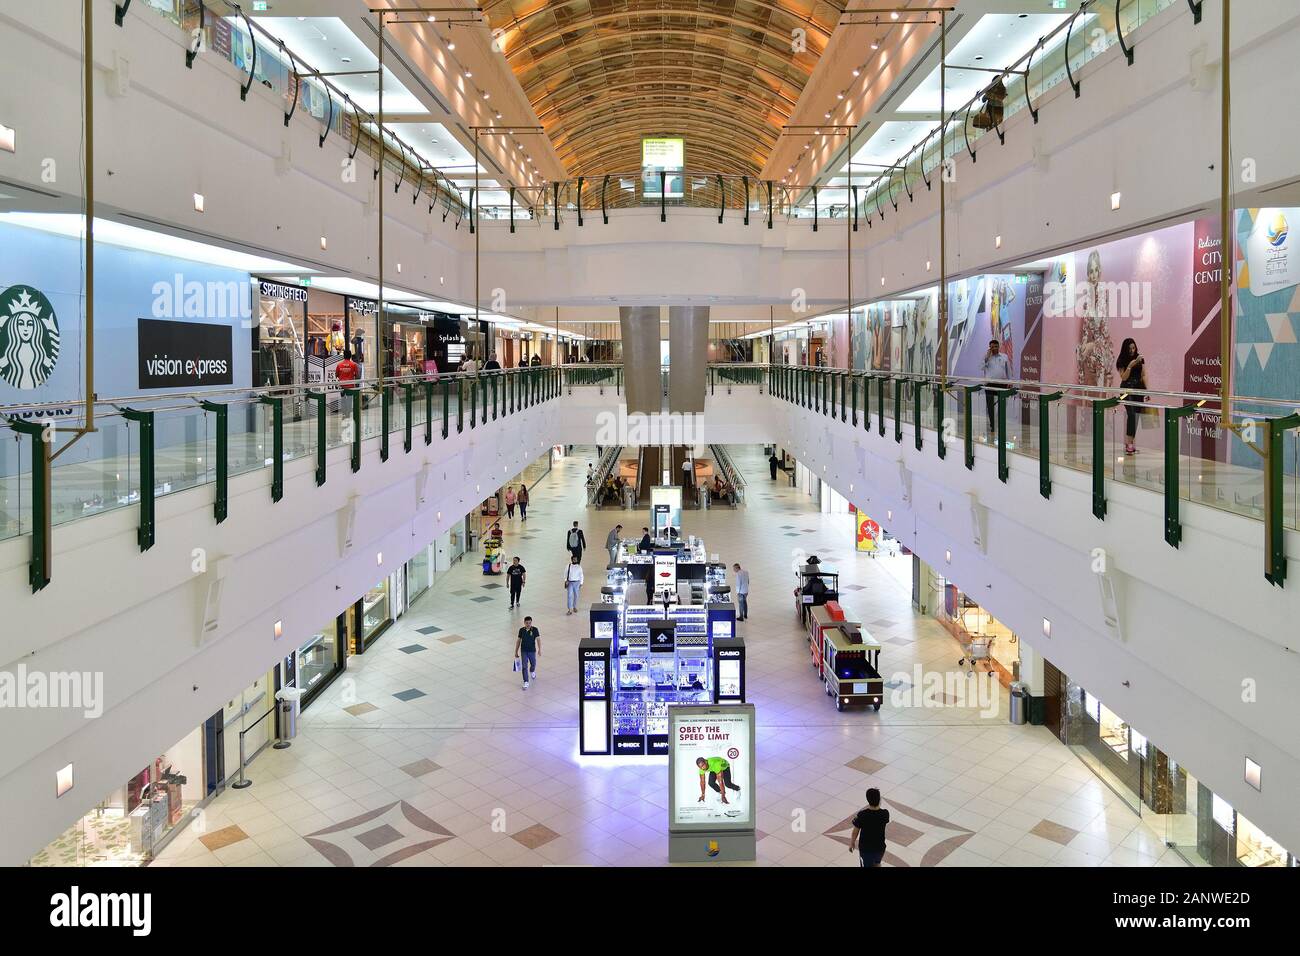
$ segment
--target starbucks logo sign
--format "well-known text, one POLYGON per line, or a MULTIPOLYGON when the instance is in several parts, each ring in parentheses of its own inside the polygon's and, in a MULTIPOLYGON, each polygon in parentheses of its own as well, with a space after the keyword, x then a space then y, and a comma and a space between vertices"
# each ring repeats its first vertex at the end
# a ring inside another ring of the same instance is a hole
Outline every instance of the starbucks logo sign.
POLYGON ((23 285, 14 285, 0 293, 0 380, 17 389, 28 390, 37 388, 47 381, 57 365, 60 346, 60 335, 58 321, 51 303, 39 290, 23 285))

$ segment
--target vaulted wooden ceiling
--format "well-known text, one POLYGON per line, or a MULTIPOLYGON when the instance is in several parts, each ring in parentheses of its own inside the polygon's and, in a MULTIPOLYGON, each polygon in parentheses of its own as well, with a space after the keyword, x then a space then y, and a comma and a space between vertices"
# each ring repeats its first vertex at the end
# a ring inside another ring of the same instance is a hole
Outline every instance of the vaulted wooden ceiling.
POLYGON ((680 134, 686 139, 686 165, 691 171, 759 175, 839 19, 840 5, 810 0, 488 0, 482 7, 509 63, 571 176, 634 171, 641 167, 640 142, 643 135, 680 134))

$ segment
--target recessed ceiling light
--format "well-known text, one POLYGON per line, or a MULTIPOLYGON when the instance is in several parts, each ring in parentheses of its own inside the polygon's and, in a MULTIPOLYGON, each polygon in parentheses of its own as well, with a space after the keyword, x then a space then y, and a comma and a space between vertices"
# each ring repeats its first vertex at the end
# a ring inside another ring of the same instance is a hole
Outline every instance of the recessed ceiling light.
POLYGON ((453 51, 456 49, 456 45, 454 41, 448 39, 447 46, 449 50, 453 51))
POLYGON ((896 11, 891 12, 890 16, 892 20, 899 20, 899 13, 896 11))
POLYGON ((473 74, 471 70, 465 69, 463 74, 465 78, 472 78, 473 74))
POLYGON ((858 67, 852 70, 852 76, 856 77, 860 76, 861 71, 858 67))
POLYGON ((870 48, 874 51, 879 49, 879 44, 875 42, 871 43, 870 48))

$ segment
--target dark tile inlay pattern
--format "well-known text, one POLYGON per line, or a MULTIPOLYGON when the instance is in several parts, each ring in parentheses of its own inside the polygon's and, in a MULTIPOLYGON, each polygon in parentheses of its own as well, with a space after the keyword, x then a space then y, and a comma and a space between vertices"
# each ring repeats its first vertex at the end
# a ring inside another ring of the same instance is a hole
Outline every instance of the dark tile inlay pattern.
POLYGON ((868 774, 876 773, 885 767, 886 764, 863 755, 846 762, 845 766, 863 773, 868 774))
POLYGON ((425 635, 431 635, 439 632, 442 630, 439 626, 430 625, 428 626, 415 629, 419 633, 425 635))
POLYGON ((391 695, 402 701, 406 702, 426 696, 425 692, 412 688, 391 695))
POLYGON ((426 646, 419 644, 411 644, 398 648, 398 650, 409 655, 422 651, 427 650, 426 646))
POLYGON ((468 589, 458 589, 451 592, 451 594, 458 596, 466 595, 472 593, 472 591, 468 589))
POLYGON ((370 850, 374 851, 401 838, 401 833, 389 824, 381 824, 381 825, 356 836, 357 841, 370 850))
POLYGON ((463 636, 456 634, 452 634, 438 639, 439 641, 445 644, 452 644, 466 640, 463 636))
POLYGON ((529 849, 535 850, 561 836, 543 824, 538 823, 511 835, 512 839, 529 849))
POLYGON ((484 589, 498 589, 503 587, 503 585, 496 583, 490 583, 480 586, 484 589))
MULTIPOLYGON (((358 865, 347 844, 361 841, 359 837, 375 835, 386 828, 395 832, 404 845, 398 844, 387 855, 369 864, 374 867, 389 866, 446 842, 454 836, 450 831, 404 801, 397 801, 305 836, 305 841, 319 851, 329 862, 338 867, 350 867, 358 865), (385 816, 392 822, 370 825, 375 820, 385 816)), ((392 840, 379 845, 391 845, 392 840)))
POLYGON ((480 596, 470 599, 476 603, 483 603, 488 602, 494 599, 490 596, 480 596))
POLYGON ((353 716, 358 717, 378 709, 375 705, 367 702, 363 702, 343 708, 344 710, 353 716))
POLYGON ((866 589, 864 586, 855 584, 849 584, 851 585, 846 585, 841 589, 845 590, 858 591, 866 589))
POLYGON ((427 758, 423 758, 403 766, 400 769, 412 777, 417 778, 440 769, 442 766, 427 758))

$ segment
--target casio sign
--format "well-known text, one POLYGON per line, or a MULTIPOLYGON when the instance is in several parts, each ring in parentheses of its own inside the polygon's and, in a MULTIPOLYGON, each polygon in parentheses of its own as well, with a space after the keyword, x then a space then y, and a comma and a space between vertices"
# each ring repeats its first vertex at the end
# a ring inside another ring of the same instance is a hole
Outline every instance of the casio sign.
POLYGON ((587 651, 583 653, 583 658, 604 658, 604 653, 600 651, 587 651))

